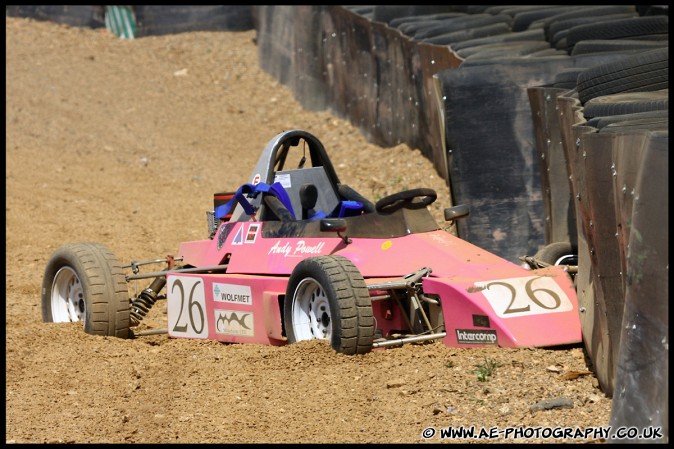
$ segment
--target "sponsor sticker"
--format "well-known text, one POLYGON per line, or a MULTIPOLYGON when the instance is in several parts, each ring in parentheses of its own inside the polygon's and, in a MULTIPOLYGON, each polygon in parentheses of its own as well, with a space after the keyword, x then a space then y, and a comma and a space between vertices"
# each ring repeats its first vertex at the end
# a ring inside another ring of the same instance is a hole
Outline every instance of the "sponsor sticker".
POLYGON ((242 245, 243 243, 243 226, 244 225, 240 226, 232 242, 232 245, 242 245))
POLYGON ((254 243, 257 237, 260 226, 260 224, 250 224, 248 228, 247 235, 246 233, 245 243, 249 244, 250 243, 254 243))
POLYGON ((214 301, 237 304, 252 305, 251 287, 244 285, 240 285, 217 283, 212 283, 213 293, 213 297, 214 301))
POLYGON ((259 184, 261 180, 261 176, 258 172, 258 174, 255 174, 252 181, 252 184, 255 185, 259 184))
POLYGON ((215 309, 214 312, 215 328, 215 332, 219 334, 242 336, 254 336, 254 317, 252 312, 238 311, 215 309))
POLYGON ((494 345, 498 344, 497 339, 497 335, 495 330, 486 330, 464 329, 456 329, 457 340, 459 344, 490 344, 494 345))
POLYGON ((474 315, 472 316, 473 320, 473 326, 478 327, 482 327, 487 328, 491 327, 489 317, 485 315, 474 315))
POLYGON ((282 255, 285 257, 301 257, 305 255, 317 255, 322 253, 325 242, 319 242, 314 245, 307 244, 304 240, 300 240, 294 243, 287 241, 283 243, 278 239, 269 250, 268 255, 282 255))
POLYGON ((274 180, 274 182, 279 182, 285 188, 292 188, 290 174, 286 173, 284 174, 276 174, 274 180))
POLYGON ((217 249, 220 250, 224 244, 230 232, 233 227, 233 224, 229 223, 224 223, 220 228, 217 238, 217 249))

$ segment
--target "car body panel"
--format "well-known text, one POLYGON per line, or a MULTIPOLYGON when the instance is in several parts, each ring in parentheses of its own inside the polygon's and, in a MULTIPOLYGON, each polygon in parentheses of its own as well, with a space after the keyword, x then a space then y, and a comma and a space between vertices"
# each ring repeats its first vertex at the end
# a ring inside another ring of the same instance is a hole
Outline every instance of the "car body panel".
POLYGON ((183 274, 167 275, 167 305, 168 333, 170 337, 179 338, 208 339, 234 343, 251 343, 275 345, 286 344, 286 339, 282 335, 281 312, 279 308, 278 297, 285 293, 287 278, 260 276, 220 274, 183 274))
MULTIPOLYGON (((414 287, 401 287, 413 298, 418 294, 432 318, 425 319, 430 331, 445 332, 441 342, 452 347, 495 345, 506 347, 542 347, 580 343, 582 339, 577 297, 570 275, 560 266, 531 270, 511 262, 440 229, 426 208, 408 207, 397 210, 366 213, 344 219, 345 228, 342 232, 324 231, 319 220, 299 219, 288 221, 268 219, 262 195, 251 195, 249 201, 257 212, 249 217, 239 203, 229 220, 222 220, 210 239, 181 243, 177 256, 188 267, 204 267, 205 273, 179 273, 167 275, 169 336, 179 338, 205 338, 234 343, 285 344, 283 308, 289 278, 297 264, 305 258, 329 255, 342 255, 354 264, 368 285, 378 336, 387 337, 413 331, 412 310, 407 315, 387 286, 405 281, 413 273, 424 272, 414 287), (209 267, 226 269, 226 273, 217 272, 209 267)), ((299 185, 310 179, 329 186, 330 198, 339 193, 339 180, 320 142, 309 133, 295 130, 279 134, 266 145, 250 178, 252 183, 271 183, 280 179, 297 209, 299 185), (290 146, 297 145, 299 137, 306 139, 313 168, 308 176, 301 176, 304 157, 297 169, 289 170, 283 168, 290 146)))

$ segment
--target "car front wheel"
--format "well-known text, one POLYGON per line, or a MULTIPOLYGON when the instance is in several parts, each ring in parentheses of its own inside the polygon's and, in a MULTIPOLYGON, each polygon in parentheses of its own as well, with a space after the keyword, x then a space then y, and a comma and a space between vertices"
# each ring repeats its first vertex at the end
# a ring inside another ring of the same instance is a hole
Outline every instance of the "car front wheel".
POLYGON ((58 248, 51 257, 46 267, 42 285, 41 299, 43 322, 83 322, 85 332, 89 334, 129 338, 129 314, 130 310, 128 290, 125 276, 115 257, 109 249, 97 243, 71 243, 58 248))
POLYGON ((289 344, 305 340, 322 339, 329 340, 333 349, 340 353, 350 355, 367 353, 372 349, 374 330, 374 322, 370 297, 364 279, 352 262, 342 256, 333 255, 308 258, 300 262, 295 268, 289 279, 284 308, 284 323, 289 344))

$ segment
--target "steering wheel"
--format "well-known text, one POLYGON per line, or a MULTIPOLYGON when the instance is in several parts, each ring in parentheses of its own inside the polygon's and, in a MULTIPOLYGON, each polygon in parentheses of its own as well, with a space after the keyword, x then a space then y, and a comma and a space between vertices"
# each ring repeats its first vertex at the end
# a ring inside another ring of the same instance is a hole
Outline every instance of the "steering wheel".
POLYGON ((437 194, 433 189, 427 188, 417 188, 396 193, 385 197, 376 202, 375 206, 375 210, 380 213, 391 213, 403 207, 409 209, 419 209, 424 208, 434 202, 437 198, 437 194), (421 201, 413 201, 413 200, 420 197, 421 201))

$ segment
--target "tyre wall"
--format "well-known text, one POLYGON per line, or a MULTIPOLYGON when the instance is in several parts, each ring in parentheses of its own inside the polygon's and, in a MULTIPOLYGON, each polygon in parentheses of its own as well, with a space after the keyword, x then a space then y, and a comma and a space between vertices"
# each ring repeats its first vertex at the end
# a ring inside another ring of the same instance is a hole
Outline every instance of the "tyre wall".
MULTIPOLYGON (((578 292, 584 343, 603 391, 614 398, 612 423, 617 426, 661 426, 667 436, 668 405, 667 398, 668 354, 668 138, 667 124, 660 124, 656 113, 649 124, 643 125, 644 118, 631 122, 623 116, 613 129, 609 126, 599 129, 588 125, 584 105, 578 100, 576 92, 543 88, 531 96, 547 98, 557 95, 557 120, 550 116, 546 126, 550 134, 559 134, 562 142, 554 150, 563 150, 576 223, 579 263, 576 284, 578 292)), ((609 111, 627 104, 619 102, 625 96, 633 101, 628 103, 655 106, 667 95, 666 90, 635 95, 626 94, 602 98, 609 111)))
MULTIPOLYGON (((231 5, 131 5, 135 22, 135 37, 169 34, 194 31, 239 31, 250 30, 254 28, 254 10, 251 6, 231 5)), ((75 26, 98 28, 106 28, 105 20, 106 6, 100 5, 7 5, 6 10, 6 16, 28 17, 38 20, 45 20, 75 26)))
POLYGON ((50 21, 73 26, 95 28, 105 28, 105 6, 101 5, 6 5, 6 15, 14 17, 28 17, 37 20, 50 21))

